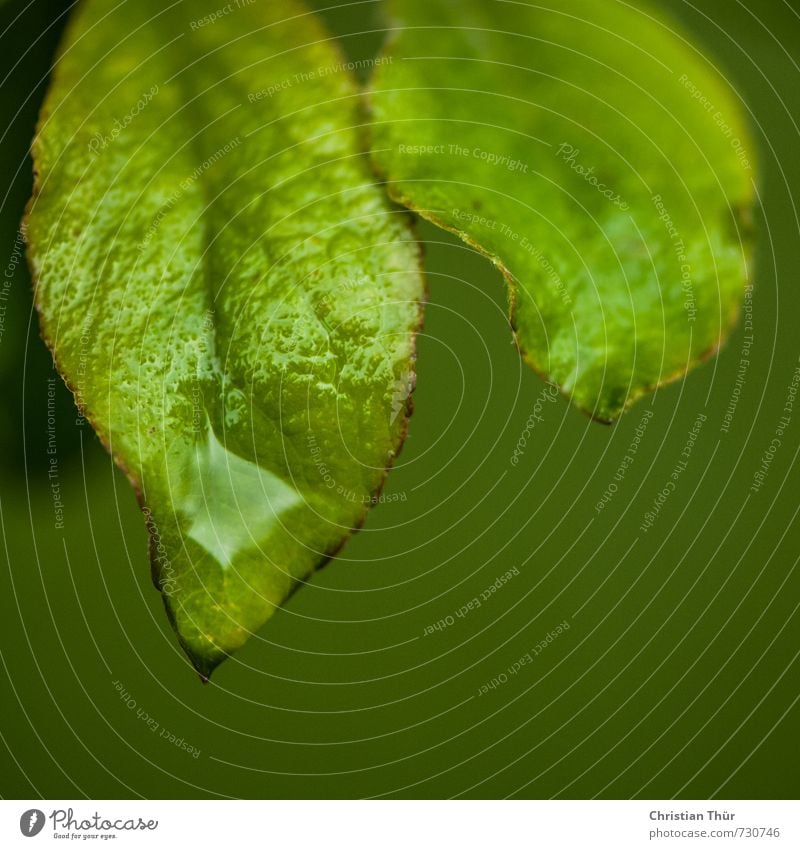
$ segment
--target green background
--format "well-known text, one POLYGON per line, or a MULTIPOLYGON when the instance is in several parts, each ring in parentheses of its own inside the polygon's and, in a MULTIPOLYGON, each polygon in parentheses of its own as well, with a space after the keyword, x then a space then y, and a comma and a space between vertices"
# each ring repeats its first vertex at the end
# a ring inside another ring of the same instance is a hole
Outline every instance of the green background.
MULTIPOLYGON (((13 269, 0 350, 0 508, 3 568, 0 574, 0 795, 13 798, 354 797, 361 796, 795 798, 800 792, 800 603, 797 454, 800 447, 800 401, 759 492, 749 490, 780 419, 800 351, 798 268, 800 173, 800 14, 784 0, 670 0, 667 5, 720 61, 752 110, 762 165, 762 203, 753 313, 752 359, 729 433, 720 430, 735 384, 745 330, 741 326, 715 361, 635 407, 615 428, 592 424, 560 399, 545 406, 516 468, 509 461, 545 384, 522 364, 507 329, 504 288, 491 265, 448 235, 423 225, 431 297, 419 349, 416 407, 406 447, 386 486, 387 502, 373 510, 362 532, 203 687, 177 645, 149 576, 145 528, 130 488, 87 427, 77 427, 71 397, 54 374, 38 334, 25 265, 13 269), (707 415, 687 468, 651 531, 640 532, 643 514, 666 483, 699 413, 707 415), (56 386, 55 434, 65 528, 57 530, 48 477, 48 387, 56 386), (655 411, 635 460, 606 509, 596 510, 648 406, 655 411), (566 619, 571 625, 506 683, 477 695, 566 619), (463 619, 454 613, 515 567, 518 574, 463 619), (425 636, 426 627, 450 616, 454 624, 425 636)), ((65 13, 61 2, 20 0, 2 5, 0 260, 13 263, 17 225, 32 182, 27 149, 65 13)), ((329 9, 326 16, 352 58, 371 57, 381 42, 383 21, 375 3, 329 9)))

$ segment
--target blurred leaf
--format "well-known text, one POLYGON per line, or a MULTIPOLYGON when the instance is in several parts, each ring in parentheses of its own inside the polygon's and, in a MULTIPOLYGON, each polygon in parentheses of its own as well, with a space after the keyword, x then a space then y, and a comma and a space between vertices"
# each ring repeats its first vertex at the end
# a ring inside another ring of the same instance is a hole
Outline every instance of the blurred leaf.
POLYGON ((203 677, 250 636, 312 571, 335 553, 361 521, 403 439, 413 380, 413 346, 424 288, 406 218, 374 184, 355 129, 361 122, 357 90, 318 21, 297 2, 217 4, 216 0, 173 5, 87 0, 71 22, 41 118, 33 153, 38 174, 27 233, 43 331, 78 404, 138 491, 150 534, 153 571, 182 644, 203 677))
POLYGON ((734 91, 669 23, 616 0, 569 0, 535 5, 501 0, 392 0, 396 29, 372 81, 373 155, 393 197, 487 254, 509 282, 511 321, 523 354, 535 370, 550 377, 578 406, 600 420, 611 420, 642 394, 681 375, 717 348, 735 321, 745 283, 752 204, 754 147, 734 91))

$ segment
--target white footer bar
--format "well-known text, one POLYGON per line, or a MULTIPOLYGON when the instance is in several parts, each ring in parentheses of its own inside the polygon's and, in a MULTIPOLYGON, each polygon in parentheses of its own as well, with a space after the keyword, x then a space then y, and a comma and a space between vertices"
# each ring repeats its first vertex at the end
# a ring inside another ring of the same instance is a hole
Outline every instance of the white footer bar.
POLYGON ((556 847, 567 849, 641 849, 645 847, 768 847, 787 849, 800 847, 800 803, 793 801, 386 801, 22 801, 0 801, 0 847, 79 844, 204 849, 246 849, 260 847, 332 849, 472 849, 552 849, 556 847))

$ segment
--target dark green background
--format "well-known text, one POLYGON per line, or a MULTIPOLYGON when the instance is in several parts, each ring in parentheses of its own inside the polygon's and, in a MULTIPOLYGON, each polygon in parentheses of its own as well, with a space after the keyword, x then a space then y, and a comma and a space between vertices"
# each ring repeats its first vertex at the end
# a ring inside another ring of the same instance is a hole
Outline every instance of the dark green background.
MULTIPOLYGON (((501 281, 490 265, 441 231, 423 226, 431 295, 420 350, 417 401, 406 448, 385 492, 407 498, 374 509, 363 532, 203 688, 180 651, 149 578, 144 525, 130 488, 88 429, 77 427, 70 396, 57 381, 56 437, 66 528, 56 531, 46 468, 48 378, 54 377, 31 310, 30 283, 22 265, 13 277, 0 353, 0 459, 3 550, 0 578, 0 793, 6 797, 348 797, 352 796, 797 797, 800 790, 798 507, 800 402, 760 493, 748 490, 779 419, 800 351, 798 267, 800 180, 800 16, 785 0, 665 2, 721 62, 752 110, 761 150, 763 202, 755 297, 753 358, 730 433, 719 431, 736 377, 744 330, 737 331, 717 360, 635 408, 614 429, 590 423, 561 400, 547 405, 518 468, 508 461, 544 384, 521 364, 508 332, 501 281), (642 514, 667 480, 699 411, 708 416, 687 469, 653 529, 641 535, 642 514), (635 462, 605 512, 594 511, 648 405, 656 412, 635 462), (514 566, 520 573, 482 606, 443 631, 423 637, 425 627, 454 612, 514 566), (479 687, 504 671, 566 618, 572 626, 506 684, 477 697, 479 687), (115 680, 156 723, 202 752, 197 759, 159 737, 119 698, 115 680)), ((12 257, 18 220, 30 188, 29 140, 63 19, 61 2, 17 0, 2 6, 0 117, 2 132, 2 266, 12 257)), ((366 2, 326 13, 353 58, 371 56, 381 40, 379 8, 366 2)))

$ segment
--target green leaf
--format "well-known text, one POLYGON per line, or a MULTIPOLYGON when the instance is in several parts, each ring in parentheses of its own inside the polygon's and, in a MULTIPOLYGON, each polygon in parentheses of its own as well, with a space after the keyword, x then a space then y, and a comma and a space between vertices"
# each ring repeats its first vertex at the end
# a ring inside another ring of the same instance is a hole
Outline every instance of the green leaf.
POLYGON ((511 322, 521 351, 535 370, 550 377, 582 409, 600 420, 611 420, 642 394, 681 375, 718 348, 736 319, 746 279, 754 190, 754 148, 736 95, 703 56, 668 22, 617 0, 562 0, 532 4, 502 0, 393 0, 396 28, 373 78, 371 93, 373 157, 393 197, 485 253, 509 281, 511 322))
POLYGON ((34 144, 37 179, 27 230, 43 332, 78 404, 139 493, 149 531, 153 572, 183 646, 203 677, 243 643, 308 576, 336 552, 362 520, 405 436, 423 282, 406 212, 392 206, 374 180, 360 141, 359 95, 340 55, 317 19, 296 1, 179 2, 86 0, 70 23, 34 144))

